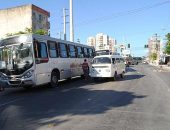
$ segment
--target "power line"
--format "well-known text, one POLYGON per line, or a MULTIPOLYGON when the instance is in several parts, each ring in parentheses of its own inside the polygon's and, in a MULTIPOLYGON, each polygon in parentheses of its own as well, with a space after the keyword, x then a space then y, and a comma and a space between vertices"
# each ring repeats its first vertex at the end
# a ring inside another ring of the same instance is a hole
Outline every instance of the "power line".
POLYGON ((164 4, 169 4, 170 2, 170 0, 168 0, 163 2, 162 2, 151 5, 146 6, 135 9, 129 10, 130 11, 121 12, 114 14, 113 14, 106 16, 96 18, 92 20, 82 22, 77 24, 76 26, 84 25, 88 25, 89 24, 102 22, 108 20, 114 19, 120 17, 133 14, 136 14, 144 11, 147 10, 161 6, 166 5, 164 4))

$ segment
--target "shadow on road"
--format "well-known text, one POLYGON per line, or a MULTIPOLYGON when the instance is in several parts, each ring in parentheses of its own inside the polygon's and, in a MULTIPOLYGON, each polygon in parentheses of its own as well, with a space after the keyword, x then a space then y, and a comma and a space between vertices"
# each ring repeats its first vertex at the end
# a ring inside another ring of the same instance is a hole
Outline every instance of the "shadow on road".
POLYGON ((136 70, 130 67, 126 67, 126 71, 129 72, 136 72, 136 70))
POLYGON ((135 93, 126 91, 105 90, 99 89, 101 88, 95 89, 91 89, 89 86, 97 85, 90 81, 90 80, 86 82, 78 79, 74 79, 69 82, 62 82, 63 87, 52 89, 47 88, 46 86, 42 88, 38 88, 32 89, 28 91, 28 90, 21 89, 17 91, 12 91, 7 94, 13 95, 17 95, 21 97, 23 96, 23 100, 11 103, 8 107, 2 107, 0 115, 0 126, 1 130, 3 130, 4 127, 7 128, 12 126, 13 129, 22 130, 38 129, 42 126, 47 126, 51 124, 55 126, 70 120, 70 118, 62 119, 58 117, 69 115, 69 116, 80 115, 88 115, 101 114, 113 108, 122 107, 132 104, 134 100, 141 99, 147 97, 144 95, 136 95, 135 93), (35 125, 29 125, 33 123, 35 125), (90 85, 87 87, 85 86, 90 85))
POLYGON ((124 79, 119 78, 117 81, 123 81, 132 80, 139 79, 145 76, 145 75, 134 74, 132 75, 125 75, 124 79))

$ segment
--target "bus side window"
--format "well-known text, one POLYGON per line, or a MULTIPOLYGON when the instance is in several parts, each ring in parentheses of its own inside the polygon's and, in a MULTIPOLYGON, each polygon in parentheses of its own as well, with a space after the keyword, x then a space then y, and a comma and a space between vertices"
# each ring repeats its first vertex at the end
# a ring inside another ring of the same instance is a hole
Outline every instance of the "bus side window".
POLYGON ((43 63, 47 63, 48 61, 48 56, 46 43, 42 42, 34 41, 34 52, 36 60, 37 65, 38 64, 43 63))
POLYGON ((75 58, 76 56, 76 50, 74 45, 68 45, 69 49, 69 55, 71 58, 75 58))
POLYGON ((93 52, 91 48, 87 49, 89 50, 89 57, 92 58, 93 58, 93 52))
POLYGON ((77 57, 79 58, 83 58, 83 53, 81 47, 77 47, 77 57))
POLYGON ((90 59, 90 48, 87 48, 88 59, 89 57, 90 59))
POLYGON ((63 43, 59 43, 59 47, 60 57, 64 58, 68 58, 68 56, 67 45, 63 43))
POLYGON ((83 49, 84 53, 84 57, 87 58, 88 58, 88 53, 87 48, 84 47, 83 49))
POLYGON ((47 41, 48 45, 49 54, 51 58, 57 58, 58 56, 58 50, 57 43, 52 41, 47 41))

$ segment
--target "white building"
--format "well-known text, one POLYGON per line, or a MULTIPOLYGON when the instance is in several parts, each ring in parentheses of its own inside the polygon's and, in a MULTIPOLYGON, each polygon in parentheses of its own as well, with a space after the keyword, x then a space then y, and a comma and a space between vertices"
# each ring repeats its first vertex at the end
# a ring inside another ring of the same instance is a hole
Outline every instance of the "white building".
POLYGON ((87 42, 89 46, 93 46, 96 47, 96 41, 95 37, 88 37, 87 42))
POLYGON ((20 31, 24 32, 26 28, 32 29, 34 31, 40 29, 42 29, 48 32, 50 28, 50 24, 48 20, 49 16, 50 18, 50 13, 47 11, 32 4, 28 4, 30 5, 25 5, 11 8, 3 9, 0 10, 0 38, 2 38, 6 36, 7 34, 11 34, 20 32, 20 31))
POLYGON ((95 50, 111 50, 112 52, 116 52, 115 44, 116 45, 117 44, 115 39, 112 38, 107 35, 102 33, 98 33, 96 36, 96 37, 91 36, 89 37, 88 37, 87 41, 88 45, 96 47, 95 48, 95 50))
POLYGON ((117 52, 117 47, 116 49, 117 41, 116 40, 110 37, 109 38, 109 49, 113 52, 117 52))
POLYGON ((98 33, 96 36, 96 50, 97 50, 109 49, 109 45, 108 47, 109 43, 109 36, 105 34, 101 33, 98 33))

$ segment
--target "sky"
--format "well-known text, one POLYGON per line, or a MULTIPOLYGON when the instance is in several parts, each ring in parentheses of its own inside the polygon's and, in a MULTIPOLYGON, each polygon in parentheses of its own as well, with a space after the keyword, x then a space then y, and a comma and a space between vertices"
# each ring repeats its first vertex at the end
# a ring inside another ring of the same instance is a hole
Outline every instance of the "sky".
MULTIPOLYGON (((123 43, 132 45, 131 46, 132 55, 137 56, 144 56, 147 52, 146 48, 145 50, 143 45, 147 44, 149 38, 156 33, 164 39, 165 34, 170 33, 170 0, 111 0, 73 0, 74 25, 75 41, 79 38, 81 43, 86 44, 87 38, 90 36, 94 36, 98 33, 104 33, 116 39, 118 44, 122 44, 123 43)), ((42 0, 4 0, 0 5, 0 9, 3 9, 22 5, 29 4, 34 4, 50 12, 51 16, 50 15, 51 30, 50 28, 51 36, 59 38, 59 32, 63 32, 63 26, 62 9, 65 8, 69 9, 69 0, 48 0, 50 1, 42 0)), ((69 41, 69 24, 67 24, 67 38, 69 41)), ((69 17, 67 17, 67 21, 69 22, 69 17)), ((67 13, 69 14, 69 10, 67 13)))

